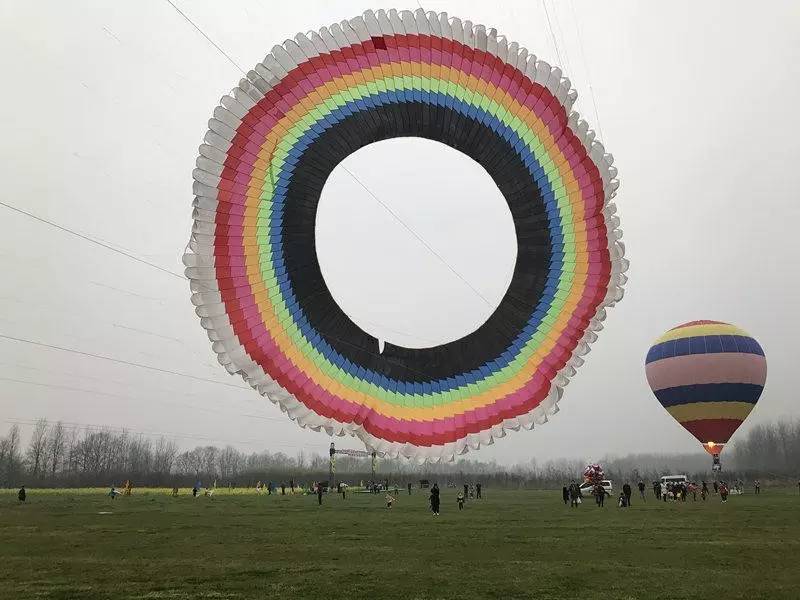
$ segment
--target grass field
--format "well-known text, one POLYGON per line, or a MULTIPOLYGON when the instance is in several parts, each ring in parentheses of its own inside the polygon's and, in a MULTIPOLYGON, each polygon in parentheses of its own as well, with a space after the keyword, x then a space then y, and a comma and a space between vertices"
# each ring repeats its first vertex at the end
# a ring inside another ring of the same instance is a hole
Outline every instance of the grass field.
POLYGON ((17 600, 29 598, 266 598, 273 597, 407 599, 421 598, 654 599, 795 599, 800 597, 800 497, 797 490, 766 490, 760 495, 733 496, 725 505, 715 495, 707 502, 657 503, 650 494, 647 504, 635 500, 631 509, 619 509, 609 503, 602 510, 587 502, 575 510, 562 505, 559 491, 486 491, 484 500, 469 502, 463 513, 457 510, 454 490, 443 489, 441 515, 435 518, 427 509, 426 495, 416 489, 411 497, 401 493, 394 509, 386 510, 382 495, 358 494, 325 497, 322 508, 312 496, 269 496, 221 491, 211 498, 194 498, 185 490, 175 499, 165 490, 138 490, 131 497, 107 498, 102 490, 60 491, 30 490, 28 503, 18 506, 15 491, 0 491, 0 598, 17 600))

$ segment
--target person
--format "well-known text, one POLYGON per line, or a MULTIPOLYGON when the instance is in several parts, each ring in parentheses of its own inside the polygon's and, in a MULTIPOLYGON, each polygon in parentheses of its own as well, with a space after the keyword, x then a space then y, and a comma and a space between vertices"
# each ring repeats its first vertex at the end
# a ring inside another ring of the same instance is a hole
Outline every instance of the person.
POLYGON ((346 499, 346 494, 348 485, 346 484, 342 484, 341 488, 342 494, 342 498, 345 499, 346 499))
POLYGON ((440 503, 440 491, 437 483, 434 483, 431 489, 430 496, 430 507, 435 517, 439 515, 440 503))
POLYGON ((198 487, 195 485, 192 490, 192 494, 196 499, 198 491, 198 487))
POLYGON ((686 501, 687 491, 687 487, 685 483, 681 483, 679 489, 681 500, 681 501, 685 502, 686 501))
POLYGON ((469 485, 465 483, 463 486, 463 491, 465 499, 468 498, 469 494, 469 485))
POLYGON ((725 482, 721 482, 718 488, 719 493, 722 501, 723 503, 727 502, 728 494, 729 494, 729 490, 725 482))
POLYGON ((18 492, 18 501, 23 503, 27 501, 26 500, 27 494, 24 486, 21 486, 21 487, 18 492))
POLYGON ((119 493, 114 486, 112 486, 108 494, 112 499, 113 501, 119 493))
POLYGON ((701 492, 701 496, 705 501, 705 496, 707 496, 709 492, 708 485, 707 487, 707 483, 704 479, 702 482, 701 492))
POLYGON ((581 502, 581 493, 578 485, 577 485, 573 479, 569 487, 570 507, 577 507, 581 502))
POLYGON ((717 494, 719 490, 719 485, 717 481, 715 480, 713 483, 714 494, 717 494))
POLYGON ((621 492, 619 496, 618 503, 618 507, 626 507, 627 505, 627 496, 623 493, 625 492, 621 492))
POLYGON ((463 510, 464 504, 464 496, 463 494, 460 490, 457 496, 457 501, 459 510, 463 510))
POLYGON ((760 494, 760 484, 759 480, 755 480, 754 482, 755 494, 758 495, 760 494))
POLYGON ((640 480, 638 484, 638 488, 640 492, 640 496, 643 501, 646 501, 645 490, 645 486, 644 482, 640 480))
POLYGON ((399 496, 399 489, 397 484, 395 484, 394 487, 394 494, 396 497, 399 496))
POLYGON ((290 479, 290 490, 291 494, 294 494, 295 488, 295 484, 293 479, 290 479))
POLYGON ((654 481, 653 484, 653 489, 656 500, 661 500, 661 486, 658 481, 654 481))
POLYGON ((322 496, 323 492, 322 487, 320 483, 317 483, 317 489, 318 505, 322 506, 322 496))
POLYGON ((470 483, 469 486, 469 497, 470 499, 474 499, 475 495, 475 491, 474 484, 470 483))
POLYGON ((626 500, 625 506, 630 506, 631 502, 631 497, 632 493, 631 486, 626 482, 623 486, 623 493, 625 496, 625 502, 626 500))
POLYGON ((285 495, 285 490, 286 486, 285 483, 282 482, 281 485, 281 495, 285 495))
POLYGON ((412 483, 410 482, 409 481, 407 485, 408 495, 411 495, 412 493, 412 483))
POLYGON ((178 486, 174 486, 172 492, 172 497, 177 497, 179 493, 179 489, 178 486))
POLYGON ((697 492, 697 488, 696 483, 692 482, 693 483, 690 483, 688 487, 688 491, 692 493, 693 499, 693 501, 696 501, 697 492))
POLYGON ((476 492, 476 498, 478 499, 482 499, 482 485, 481 483, 477 483, 475 484, 476 492))
POLYGON ((562 491, 562 495, 563 501, 565 505, 569 502, 569 492, 567 486, 563 486, 562 491))
POLYGON ((596 503, 598 507, 604 507, 604 502, 606 494, 606 489, 599 483, 594 487, 594 492, 596 499, 596 503))
POLYGON ((669 488, 667 483, 663 482, 661 482, 660 487, 660 493, 663 500, 666 504, 668 498, 669 492, 669 488))
POLYGON ((394 501, 395 499, 393 496, 388 493, 385 496, 387 504, 387 509, 391 509, 394 501))

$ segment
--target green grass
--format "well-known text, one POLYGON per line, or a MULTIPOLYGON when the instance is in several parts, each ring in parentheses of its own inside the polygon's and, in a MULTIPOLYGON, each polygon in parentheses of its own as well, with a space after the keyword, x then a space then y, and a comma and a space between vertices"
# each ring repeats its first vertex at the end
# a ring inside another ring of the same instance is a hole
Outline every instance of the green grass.
POLYGON ((486 490, 484 501, 470 501, 463 513, 457 510, 454 490, 443 490, 441 516, 435 518, 426 509, 426 496, 416 489, 410 497, 401 492, 394 510, 385 510, 382 495, 357 494, 326 497, 321 508, 313 496, 259 496, 249 492, 220 490, 213 498, 193 497, 185 490, 175 499, 165 490, 136 490, 132 497, 106 498, 104 490, 59 491, 30 489, 28 503, 18 506, 16 492, 0 491, 0 597, 18 600, 28 598, 275 598, 279 597, 403 599, 426 598, 535 598, 672 599, 704 598, 745 599, 800 598, 800 497, 797 490, 765 490, 761 496, 733 496, 724 506, 715 495, 707 502, 665 503, 635 501, 627 511, 608 504, 602 511, 589 502, 574 510, 562 505, 559 492, 486 490))

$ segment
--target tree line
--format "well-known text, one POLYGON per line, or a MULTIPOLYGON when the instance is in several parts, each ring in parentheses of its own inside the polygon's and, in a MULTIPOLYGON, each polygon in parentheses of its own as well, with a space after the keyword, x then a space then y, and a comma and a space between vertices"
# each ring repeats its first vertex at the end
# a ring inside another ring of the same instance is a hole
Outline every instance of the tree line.
MULTIPOLYGON (((328 479, 329 456, 301 451, 292 457, 282 452, 265 451, 245 453, 230 445, 223 447, 208 445, 182 451, 175 441, 162 436, 155 439, 112 429, 82 428, 40 419, 35 424, 28 440, 24 444, 18 425, 13 425, 5 437, 0 439, 0 487, 28 486, 69 487, 118 485, 129 479, 139 486, 190 486, 199 481, 204 485, 254 486, 256 482, 307 484, 328 479)), ((553 460, 540 464, 533 460, 512 466, 503 466, 493 461, 462 459, 451 462, 419 464, 401 459, 379 459, 376 479, 402 485, 422 479, 460 484, 466 481, 479 481, 490 486, 545 488, 558 487, 580 478, 586 460, 553 460)), ((757 425, 724 456, 725 476, 770 479, 795 478, 800 464, 800 421, 757 425)), ((601 461, 608 477, 617 481, 651 481, 666 473, 684 473, 698 480, 710 478, 710 457, 704 453, 671 456, 648 454, 608 457, 601 461)), ((339 455, 336 459, 336 479, 354 484, 371 480, 371 460, 339 455)))

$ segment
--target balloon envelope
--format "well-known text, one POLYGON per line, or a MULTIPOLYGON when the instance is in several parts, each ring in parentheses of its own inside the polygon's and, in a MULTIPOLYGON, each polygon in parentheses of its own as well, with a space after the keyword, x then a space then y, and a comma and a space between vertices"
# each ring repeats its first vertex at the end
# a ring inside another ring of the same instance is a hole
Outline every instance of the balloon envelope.
POLYGON ((731 324, 715 321, 693 321, 671 329, 659 338, 649 350, 646 360, 646 375, 650 386, 662 406, 712 454, 719 454, 736 430, 753 409, 761 394, 766 381, 767 366, 764 352, 758 342, 743 330, 731 324))

